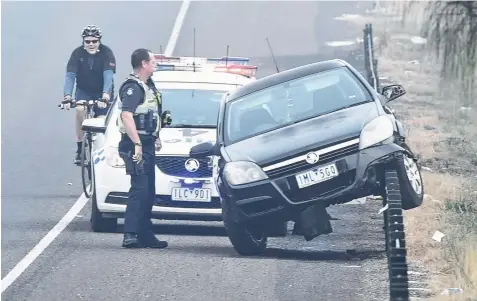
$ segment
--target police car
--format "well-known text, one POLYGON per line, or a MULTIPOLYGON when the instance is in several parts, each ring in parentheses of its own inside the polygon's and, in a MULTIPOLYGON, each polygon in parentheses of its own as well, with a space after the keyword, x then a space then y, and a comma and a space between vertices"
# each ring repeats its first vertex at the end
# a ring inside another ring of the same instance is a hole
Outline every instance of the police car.
MULTIPOLYGON (((178 219, 182 220, 221 221, 221 206, 213 175, 213 158, 197 159, 189 158, 189 151, 191 147, 203 142, 216 140, 216 125, 220 100, 225 93, 254 80, 257 67, 249 65, 249 59, 237 57, 209 58, 187 57, 168 57, 156 54, 157 68, 152 78, 162 95, 163 110, 170 110, 172 114, 172 124, 161 129, 162 149, 156 153, 156 196, 152 210, 153 218, 169 220, 178 219)), ((130 178, 125 172, 124 162, 118 155, 118 143, 121 135, 117 125, 117 119, 120 113, 120 99, 117 97, 106 117, 88 119, 83 122, 83 127, 95 133, 91 157, 93 192, 91 197, 92 209, 91 217, 92 229, 97 232, 115 231, 118 218, 124 217, 130 185, 130 178)))

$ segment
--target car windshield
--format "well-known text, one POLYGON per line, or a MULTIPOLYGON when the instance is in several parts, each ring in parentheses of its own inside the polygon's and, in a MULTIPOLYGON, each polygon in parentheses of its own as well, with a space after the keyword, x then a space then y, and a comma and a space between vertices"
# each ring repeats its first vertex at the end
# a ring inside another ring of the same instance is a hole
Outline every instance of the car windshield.
POLYGON ((227 145, 276 129, 311 118, 367 102, 373 101, 369 93, 354 75, 346 68, 340 68, 299 78, 252 93, 226 104, 224 123, 224 141, 227 145))
POLYGON ((217 123, 217 118, 221 99, 225 92, 225 91, 190 89, 160 89, 163 103, 162 110, 170 110, 172 114, 172 124, 168 127, 208 127, 215 128, 217 123))

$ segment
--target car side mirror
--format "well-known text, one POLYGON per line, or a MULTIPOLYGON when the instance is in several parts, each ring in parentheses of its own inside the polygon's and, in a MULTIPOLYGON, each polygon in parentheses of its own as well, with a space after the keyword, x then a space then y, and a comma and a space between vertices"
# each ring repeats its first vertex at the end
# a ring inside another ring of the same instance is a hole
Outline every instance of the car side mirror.
POLYGON ((190 149, 189 157, 201 158, 209 156, 218 155, 216 151, 216 145, 209 142, 205 142, 194 146, 190 149))
POLYGON ((394 84, 393 85, 389 85, 382 88, 381 93, 385 98, 386 98, 387 102, 394 100, 406 94, 406 92, 403 86, 402 85, 394 84))
POLYGON ((106 130, 105 121, 104 117, 96 117, 98 118, 93 118, 85 119, 82 124, 82 131, 84 131, 96 133, 102 133, 104 134, 106 130))

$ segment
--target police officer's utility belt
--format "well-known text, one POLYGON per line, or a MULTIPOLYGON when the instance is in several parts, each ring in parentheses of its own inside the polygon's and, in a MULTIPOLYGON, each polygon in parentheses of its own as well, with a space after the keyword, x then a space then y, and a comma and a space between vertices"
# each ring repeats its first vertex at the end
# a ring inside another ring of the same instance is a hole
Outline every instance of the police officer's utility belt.
POLYGON ((150 133, 152 133, 156 131, 158 122, 156 115, 155 115, 153 110, 149 110, 148 113, 144 113, 135 115, 133 115, 134 122, 135 120, 136 129, 140 131, 144 131, 150 133))

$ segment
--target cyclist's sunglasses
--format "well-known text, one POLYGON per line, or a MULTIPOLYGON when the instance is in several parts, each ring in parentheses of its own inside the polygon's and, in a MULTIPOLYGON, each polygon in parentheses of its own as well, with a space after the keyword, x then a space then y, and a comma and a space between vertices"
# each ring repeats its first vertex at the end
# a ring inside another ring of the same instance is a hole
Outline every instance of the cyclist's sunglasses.
POLYGON ((95 39, 97 40, 85 40, 83 41, 87 44, 94 43, 94 44, 98 43, 99 40, 95 39))

